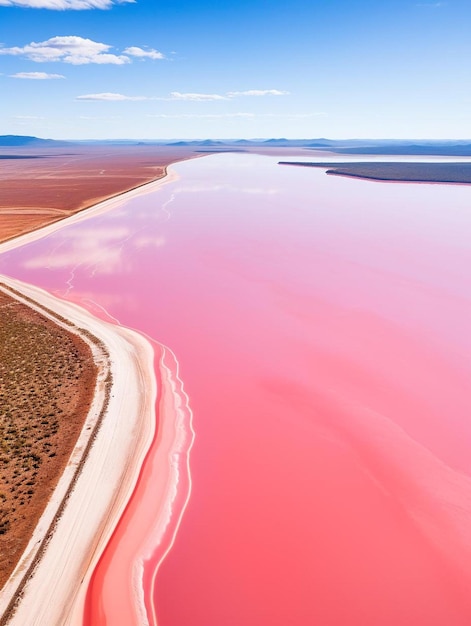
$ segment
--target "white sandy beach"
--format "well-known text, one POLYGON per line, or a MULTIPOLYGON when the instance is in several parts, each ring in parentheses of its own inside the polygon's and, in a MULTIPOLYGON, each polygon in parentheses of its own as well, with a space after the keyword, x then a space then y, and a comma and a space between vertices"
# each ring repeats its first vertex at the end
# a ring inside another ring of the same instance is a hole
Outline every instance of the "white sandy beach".
POLYGON ((113 383, 106 413, 91 450, 44 553, 23 591, 21 601, 10 623, 37 625, 81 624, 84 595, 88 579, 128 501, 137 480, 142 462, 154 435, 155 423, 154 407, 156 394, 152 346, 135 332, 99 321, 77 306, 58 300, 40 289, 3 277, 4 282, 92 334, 105 344, 109 354, 109 360, 92 344, 100 369, 94 402, 72 457, 51 499, 21 560, 0 596, 0 613, 3 613, 42 541, 68 489, 93 427, 100 414, 105 395, 105 379, 110 368, 113 383))

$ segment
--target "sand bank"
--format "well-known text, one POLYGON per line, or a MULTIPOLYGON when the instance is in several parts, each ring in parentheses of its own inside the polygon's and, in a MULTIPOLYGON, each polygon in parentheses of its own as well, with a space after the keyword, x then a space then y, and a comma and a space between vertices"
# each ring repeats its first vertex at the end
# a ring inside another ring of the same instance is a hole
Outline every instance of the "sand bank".
POLYGON ((22 585, 21 600, 9 624, 81 624, 83 597, 90 574, 109 539, 135 487, 143 460, 154 435, 155 425, 154 411, 156 387, 153 371, 153 350, 149 343, 137 333, 99 321, 75 305, 58 300, 43 290, 3 277, 5 283, 42 306, 54 311, 65 320, 58 323, 71 330, 66 320, 72 321, 81 336, 89 342, 100 370, 94 401, 71 459, 17 567, 0 596, 0 610, 3 614, 22 585), (83 457, 96 424, 102 421, 84 463, 83 457), (34 564, 34 571, 24 585, 23 577, 34 564), (107 381, 111 375, 114 383, 107 394, 107 381), (108 354, 90 336, 97 338, 108 354), (63 508, 58 520, 56 513, 63 508))

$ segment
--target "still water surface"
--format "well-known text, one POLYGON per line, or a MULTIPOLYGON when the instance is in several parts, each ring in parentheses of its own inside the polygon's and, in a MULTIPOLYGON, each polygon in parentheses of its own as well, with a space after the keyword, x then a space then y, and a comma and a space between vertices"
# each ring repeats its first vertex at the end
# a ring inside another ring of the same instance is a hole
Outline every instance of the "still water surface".
POLYGON ((136 329, 168 347, 175 354, 194 417, 196 437, 191 457, 191 496, 173 545, 151 586, 154 564, 148 561, 143 579, 148 593, 153 593, 159 626, 305 625, 418 626, 468 625, 471 621, 471 398, 470 391, 471 367, 471 188, 466 186, 380 183, 326 176, 322 170, 279 166, 273 157, 225 154, 174 165, 179 179, 150 194, 137 197, 103 215, 93 217, 0 257, 0 271, 77 302, 97 315, 136 329))

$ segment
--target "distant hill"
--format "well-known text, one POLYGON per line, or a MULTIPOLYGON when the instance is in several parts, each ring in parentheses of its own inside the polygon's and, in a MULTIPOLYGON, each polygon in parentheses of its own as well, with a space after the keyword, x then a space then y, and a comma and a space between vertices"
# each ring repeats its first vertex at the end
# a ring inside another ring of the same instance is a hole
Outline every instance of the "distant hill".
POLYGON ((223 146, 228 144, 223 141, 209 140, 201 140, 179 141, 166 144, 172 146, 223 146))
POLYGON ((309 150, 326 151, 340 154, 363 155, 412 155, 423 156, 427 155, 450 156, 471 156, 471 140, 460 141, 452 140, 396 140, 386 139, 380 140, 362 139, 330 140, 325 138, 311 139, 300 139, 270 138, 272 139, 234 140, 184 140, 166 144, 172 146, 203 147, 219 149, 229 149, 233 146, 253 147, 302 148, 309 150))
POLYGON ((285 138, 271 138, 273 139, 269 139, 264 142, 265 144, 278 145, 286 145, 290 141, 285 138))
POLYGON ((2 135, 4 136, 0 136, 0 146, 17 147, 59 147, 71 145, 71 142, 51 140, 52 139, 43 139, 32 136, 2 135))
POLYGON ((0 137, 0 147, 49 148, 83 145, 134 145, 141 146, 154 145, 175 147, 179 146, 193 148, 200 147, 215 151, 231 150, 236 147, 259 148, 271 147, 282 148, 302 148, 309 150, 332 152, 340 154, 363 155, 412 155, 423 156, 427 155, 450 156, 471 156, 471 140, 428 140, 364 139, 331 140, 326 138, 302 139, 272 138, 214 140, 210 139, 165 141, 148 139, 134 140, 125 139, 103 140, 59 141, 31 136, 5 135, 0 137))

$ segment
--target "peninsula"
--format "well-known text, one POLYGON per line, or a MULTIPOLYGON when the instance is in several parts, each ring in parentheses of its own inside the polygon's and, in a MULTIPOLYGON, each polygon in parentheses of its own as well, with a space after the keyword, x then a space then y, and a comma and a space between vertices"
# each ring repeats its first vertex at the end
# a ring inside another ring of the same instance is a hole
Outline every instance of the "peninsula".
POLYGON ((326 169, 326 173, 330 175, 344 176, 378 181, 407 182, 471 184, 471 162, 359 162, 315 162, 279 161, 279 165, 290 165, 306 167, 312 167, 326 169))

